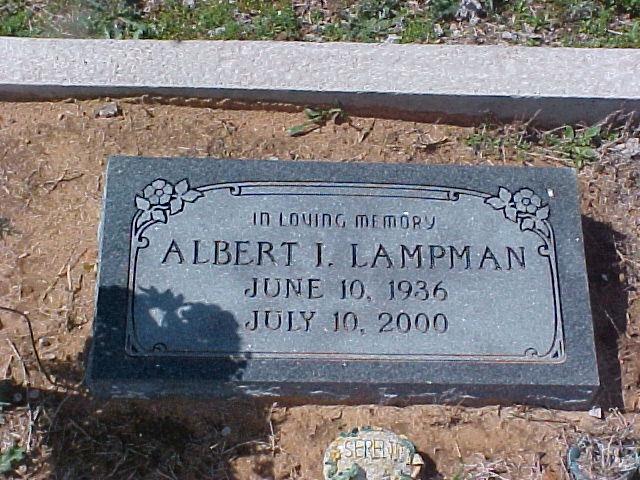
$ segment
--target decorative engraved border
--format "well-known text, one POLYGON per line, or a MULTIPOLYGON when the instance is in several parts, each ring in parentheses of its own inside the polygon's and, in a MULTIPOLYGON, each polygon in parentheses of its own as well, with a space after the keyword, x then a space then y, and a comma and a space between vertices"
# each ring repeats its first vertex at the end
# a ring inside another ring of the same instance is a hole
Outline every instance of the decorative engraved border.
POLYGON ((457 202, 462 194, 483 199, 484 203, 503 213, 505 219, 518 224, 521 230, 534 232, 543 242, 537 252, 548 260, 551 276, 554 311, 554 336, 548 350, 541 353, 531 347, 520 356, 507 355, 415 354, 340 354, 340 360, 379 360, 468 361, 498 363, 563 363, 566 359, 554 229, 549 221, 550 211, 549 204, 542 204, 542 199, 529 188, 522 188, 514 193, 500 186, 496 195, 471 190, 440 186, 427 186, 372 183, 280 182, 240 182, 215 184, 191 188, 186 178, 174 184, 160 177, 148 185, 134 198, 138 211, 131 221, 131 237, 128 285, 129 289, 125 347, 127 354, 134 356, 174 356, 252 358, 319 358, 336 361, 336 353, 315 352, 293 353, 269 352, 217 352, 171 351, 163 344, 158 344, 150 349, 143 348, 137 337, 133 315, 136 269, 139 250, 148 247, 150 241, 144 234, 145 230, 156 223, 168 223, 170 217, 183 211, 187 203, 194 203, 208 191, 228 189, 230 196, 258 195, 263 196, 289 195, 411 198, 436 201, 457 202), (290 192, 274 192, 270 189, 290 187, 290 192))

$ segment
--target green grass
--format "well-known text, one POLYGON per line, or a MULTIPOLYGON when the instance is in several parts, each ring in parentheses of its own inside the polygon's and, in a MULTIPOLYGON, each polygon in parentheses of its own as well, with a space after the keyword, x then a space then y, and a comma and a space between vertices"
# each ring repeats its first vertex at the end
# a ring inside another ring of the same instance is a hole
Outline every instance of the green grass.
POLYGON ((235 21, 233 7, 229 4, 218 4, 208 5, 197 9, 184 6, 182 2, 173 0, 164 4, 163 9, 151 13, 147 19, 147 23, 144 35, 145 38, 167 39, 192 39, 206 37, 221 39, 231 39, 240 37, 239 24, 235 21))
POLYGON ((305 135, 325 125, 331 120, 335 123, 338 124, 348 121, 348 116, 341 108, 337 107, 336 108, 326 109, 321 109, 305 108, 304 112, 308 120, 301 124, 293 126, 287 129, 288 135, 294 137, 305 135))
POLYGON ((30 17, 32 16, 31 12, 22 5, 18 3, 9 2, 6 5, 0 6, 0 36, 15 36, 24 37, 32 35, 32 31, 30 27, 30 17))
POLYGON ((143 38, 164 39, 197 39, 201 38, 222 39, 242 39, 265 40, 271 39, 288 40, 298 39, 297 20, 291 4, 286 2, 248 1, 242 2, 243 10, 238 10, 239 5, 227 2, 198 2, 195 8, 189 8, 178 0, 169 0, 158 10, 149 14, 146 19, 146 25, 143 38), (247 15, 251 20, 245 23, 239 20, 241 14, 247 15))
POLYGON ((315 7, 305 11, 291 0, 197 0, 193 8, 184 5, 182 0, 166 0, 156 7, 145 9, 142 0, 0 0, 0 35, 23 36, 98 38, 190 39, 305 40, 379 42, 395 34, 403 43, 430 43, 457 42, 457 38, 474 38, 478 29, 485 32, 477 41, 483 43, 501 42, 502 31, 516 33, 509 42, 529 45, 548 44, 583 47, 640 47, 640 0, 485 0, 486 11, 476 28, 467 21, 456 22, 455 15, 459 0, 432 0, 428 2, 410 2, 403 0, 364 0, 344 2, 332 10, 315 7), (453 39, 453 29, 458 31, 453 39))
POLYGON ((128 39, 173 39, 177 40, 200 39, 270 39, 295 40, 299 35, 298 20, 290 2, 276 1, 248 0, 237 2, 210 0, 199 0, 194 8, 189 8, 180 0, 165 0, 160 8, 144 11, 140 3, 130 0, 49 0, 43 8, 34 8, 25 0, 11 0, 8 4, 0 7, 0 34, 11 36, 30 36, 128 39), (248 22, 243 21, 243 17, 249 18, 248 22))
POLYGON ((429 8, 422 10, 412 10, 406 1, 390 0, 367 0, 356 2, 353 6, 340 12, 340 21, 328 23, 324 28, 323 35, 327 40, 336 41, 377 42, 384 40, 390 35, 399 35, 403 43, 432 43, 438 39, 436 32, 436 23, 449 21, 453 20, 459 2, 455 0, 434 0, 429 3, 429 8))
POLYGON ((143 38, 147 26, 143 18, 142 13, 134 4, 127 0, 110 0, 106 1, 94 0, 54 0, 47 3, 46 9, 35 10, 32 16, 32 24, 37 36, 52 37, 105 38, 121 39, 143 38))
POLYGON ((0 453, 0 473, 5 473, 9 472, 14 469, 15 465, 21 461, 24 457, 25 453, 24 449, 14 445, 9 447, 4 451, 0 453))
POLYGON ((352 8, 341 11, 337 21, 327 23, 323 31, 325 37, 330 40, 343 41, 372 42, 382 40, 390 34, 397 32, 400 28, 398 24, 402 2, 395 0, 365 0, 355 4, 352 8))
POLYGON ((478 155, 499 157, 505 155, 513 156, 522 161, 528 160, 526 154, 530 149, 535 140, 531 138, 526 129, 520 131, 512 129, 511 126, 494 126, 490 124, 484 123, 478 127, 474 128, 474 132, 467 137, 466 141, 467 145, 473 148, 474 152, 478 155))
POLYGON ((567 125, 548 131, 539 131, 527 125, 519 126, 508 125, 496 126, 485 123, 474 129, 474 132, 467 137, 466 142, 478 155, 496 157, 514 157, 522 161, 531 160, 535 158, 545 158, 562 161, 579 169, 592 162, 596 161, 601 157, 599 149, 604 143, 613 141, 625 134, 622 129, 612 129, 606 126, 598 125, 584 127, 575 127, 567 125))
POLYGON ((571 160, 576 168, 581 168, 586 164, 594 161, 599 158, 597 150, 603 142, 601 126, 595 126, 579 129, 570 126, 566 126, 561 129, 543 134, 541 140, 541 144, 547 146, 562 158, 566 158, 571 160))

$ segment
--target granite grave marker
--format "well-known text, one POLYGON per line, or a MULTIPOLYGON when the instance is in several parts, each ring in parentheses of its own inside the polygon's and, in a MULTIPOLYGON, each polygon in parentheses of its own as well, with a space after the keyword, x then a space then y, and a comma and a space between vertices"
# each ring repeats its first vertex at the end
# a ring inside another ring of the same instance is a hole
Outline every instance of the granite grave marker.
POLYGON ((96 315, 87 383, 99 395, 134 397, 180 394, 267 396, 345 402, 462 402, 466 403, 521 402, 567 408, 586 408, 599 385, 593 338, 575 173, 571 169, 400 165, 198 159, 163 159, 115 157, 109 160, 100 237, 100 255, 96 315))

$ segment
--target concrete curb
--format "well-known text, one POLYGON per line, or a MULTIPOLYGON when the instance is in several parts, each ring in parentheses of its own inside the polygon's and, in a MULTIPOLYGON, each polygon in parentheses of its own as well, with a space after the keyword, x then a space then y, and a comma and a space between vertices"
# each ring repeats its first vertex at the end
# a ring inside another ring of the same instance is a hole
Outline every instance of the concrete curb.
POLYGON ((499 120, 528 119, 537 114, 536 122, 545 125, 597 121, 614 110, 640 110, 640 49, 584 49, 489 46, 456 46, 230 41, 134 41, 0 38, 0 100, 48 100, 72 97, 82 98, 103 96, 118 97, 143 95, 307 104, 340 104, 350 112, 465 120, 492 115, 499 120))

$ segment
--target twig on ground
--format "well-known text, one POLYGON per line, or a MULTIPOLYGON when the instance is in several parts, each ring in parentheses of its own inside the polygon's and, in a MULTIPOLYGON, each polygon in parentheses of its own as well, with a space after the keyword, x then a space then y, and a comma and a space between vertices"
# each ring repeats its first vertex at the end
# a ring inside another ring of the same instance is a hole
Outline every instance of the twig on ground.
POLYGON ((26 365, 23 358, 14 342, 10 339, 7 338, 7 341, 19 360, 22 367, 23 379, 25 389, 24 393, 27 406, 28 423, 26 445, 26 452, 30 452, 31 448, 31 441, 33 430, 33 425, 34 419, 30 401, 30 379, 26 365))
POLYGON ((253 445, 259 445, 267 447, 271 446, 267 443, 262 441, 256 440, 251 440, 253 441, 249 441, 237 444, 226 449, 221 452, 221 455, 224 455, 244 446, 253 445))
POLYGON ((57 407, 52 417, 50 418, 49 425, 46 438, 48 442, 51 435, 51 433, 57 421, 58 415, 61 409, 64 404, 70 397, 69 395, 66 395, 61 401, 57 407))
POLYGON ((361 131, 358 136, 358 143, 362 143, 370 134, 372 132, 374 128, 376 123, 376 119, 374 118, 371 124, 363 129, 361 131))
POLYGON ((125 450, 125 451, 110 473, 108 474, 106 478, 110 478, 114 476, 118 470, 125 462, 127 458, 127 456, 128 450, 125 450))
POLYGON ((49 193, 53 192, 60 184, 60 183, 67 182, 77 179, 83 176, 84 173, 78 172, 68 177, 67 176, 68 171, 65 169, 61 176, 53 180, 49 180, 42 183, 41 186, 49 193), (50 188, 45 186, 49 184, 53 184, 50 188))
POLYGON ((4 367, 1 380, 7 379, 9 375, 10 367, 11 369, 11 364, 14 358, 13 355, 9 355, 7 359, 7 361, 4 367))
POLYGON ((25 319, 28 329, 32 347, 39 370, 50 384, 57 387, 67 389, 76 390, 78 388, 67 385, 60 384, 52 378, 48 371, 44 366, 41 360, 36 344, 35 336, 31 320, 27 314, 18 310, 8 307, 0 306, 0 310, 19 315, 25 319))
POLYGON ((512 417, 534 422, 548 423, 569 424, 572 422, 569 420, 547 419, 529 416, 530 415, 520 415, 515 413, 511 413, 512 417))
MULTIPOLYGON (((66 272, 71 269, 75 267, 84 254, 89 250, 85 247, 79 255, 72 261, 73 257, 73 252, 69 257, 67 261, 60 269, 55 279, 47 288, 43 293, 41 297, 41 301, 44 301, 48 295, 56 286, 59 280, 64 276, 66 276, 66 272)), ((77 245, 72 249, 75 251, 77 245)))
MULTIPOLYGON (((28 434, 26 447, 26 451, 29 452, 31 451, 31 447, 32 439, 34 428, 33 428, 38 418, 41 411, 41 406, 36 406, 35 411, 30 408, 30 402, 29 404, 28 415, 29 419, 28 434)), ((28 400, 30 401, 28 391, 27 393, 28 400)))
POLYGON ((273 426, 272 417, 274 409, 277 405, 277 403, 273 403, 270 408, 267 420, 270 428, 270 432, 271 432, 269 437, 271 445, 272 456, 276 457, 275 456, 276 450, 275 439, 275 435, 273 426))
POLYGON ((175 476, 170 476, 164 473, 158 468, 157 470, 156 468, 156 473, 160 475, 161 477, 166 478, 170 480, 177 480, 175 476))
POLYGON ((90 441, 97 444, 101 444, 90 435, 72 419, 69 419, 68 422, 84 436, 90 441))
POLYGON ((603 309, 605 315, 612 325, 616 332, 618 337, 622 336, 624 334, 623 333, 617 325, 609 313, 606 309, 603 309))
POLYGON ((30 384, 30 378, 27 370, 26 365, 16 345, 11 339, 7 338, 7 343, 8 343, 18 359, 22 367, 23 377, 23 381, 27 390, 28 395, 28 388, 30 384))

